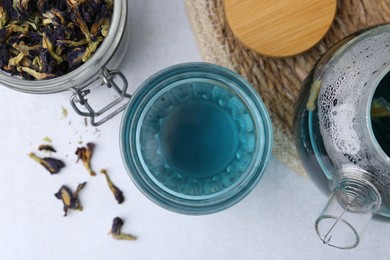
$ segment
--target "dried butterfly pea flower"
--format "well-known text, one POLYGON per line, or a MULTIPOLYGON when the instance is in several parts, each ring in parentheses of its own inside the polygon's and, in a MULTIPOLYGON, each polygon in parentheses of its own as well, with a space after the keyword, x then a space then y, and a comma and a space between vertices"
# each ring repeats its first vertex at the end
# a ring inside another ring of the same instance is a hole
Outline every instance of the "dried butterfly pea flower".
POLYGON ((87 1, 88 0, 66 0, 67 5, 72 8, 75 8, 79 6, 83 3, 87 1))
POLYGON ((17 69, 20 72, 25 72, 33 77, 38 80, 41 80, 53 78, 56 76, 55 74, 43 73, 38 72, 28 67, 18 66, 17 69))
POLYGON ((79 6, 80 11, 82 16, 87 23, 90 24, 92 23, 97 15, 99 15, 99 13, 103 12, 103 9, 101 8, 105 7, 102 0, 89 0, 80 5, 79 6))
POLYGON ((12 71, 15 67, 19 65, 24 58, 26 56, 22 53, 19 53, 18 55, 8 60, 8 65, 3 67, 6 71, 12 71))
POLYGON ((2 0, 2 4, 4 8, 7 12, 8 14, 11 18, 12 19, 16 19, 18 18, 18 14, 16 10, 13 7, 13 0, 2 0))
POLYGON ((7 12, 5 8, 2 5, 0 1, 0 29, 3 29, 8 21, 9 17, 7 12))
POLYGON ((72 47, 76 47, 88 44, 88 41, 86 39, 82 39, 78 41, 70 40, 57 40, 57 43, 61 45, 59 46, 72 47))
POLYGON ((4 68, 2 67, 8 64, 9 56, 10 56, 9 54, 8 47, 4 44, 0 43, 0 68, 4 68))
POLYGON ((54 194, 56 198, 62 200, 62 201, 64 205, 63 209, 64 211, 64 216, 67 216, 68 210, 71 209, 76 210, 80 210, 80 212, 83 208, 81 204, 80 203, 78 196, 79 192, 85 187, 86 183, 86 182, 79 184, 75 192, 73 194, 71 191, 67 186, 63 185, 61 187, 58 192, 54 194))
POLYGON ((105 175, 106 180, 109 187, 114 196, 118 203, 119 204, 120 204, 124 201, 124 197, 122 192, 119 188, 114 185, 109 176, 106 170, 104 169, 103 168, 100 172, 105 175))
POLYGON ((112 8, 113 4, 113 0, 104 0, 105 5, 109 8, 112 8))
POLYGON ((45 12, 54 8, 58 10, 63 12, 67 10, 68 7, 66 1, 64 0, 54 0, 56 1, 50 0, 37 0, 37 8, 40 13, 45 13, 45 12))
POLYGON ((95 145, 92 143, 87 143, 86 147, 82 147, 78 148, 77 149, 75 153, 78 157, 77 162, 81 159, 83 163, 84 166, 90 174, 91 176, 95 176, 97 174, 92 170, 91 165, 91 160, 93 153, 93 152, 95 145))
POLYGON ((56 152, 56 151, 53 146, 46 144, 41 144, 43 145, 39 145, 38 150, 41 151, 56 152))
POLYGON ((89 43, 87 47, 85 52, 84 53, 81 58, 82 61, 85 62, 89 59, 96 50, 98 47, 101 41, 103 41, 103 39, 102 37, 98 37, 97 41, 89 43))
POLYGON ((119 217, 115 217, 113 220, 111 231, 109 233, 114 239, 121 240, 134 240, 138 239, 134 236, 129 234, 125 234, 121 233, 121 229, 124 223, 122 219, 119 217))
POLYGON ((81 31, 84 35, 88 42, 91 42, 92 40, 91 38, 92 36, 90 32, 87 24, 81 15, 79 11, 79 10, 76 9, 71 15, 71 18, 75 25, 78 26, 81 31))
POLYGON ((40 48, 40 46, 38 45, 28 45, 23 41, 18 42, 20 43, 15 43, 11 46, 14 48, 25 55, 30 55, 30 52, 34 51, 38 51, 40 48))
POLYGON ((42 22, 43 25, 47 25, 51 24, 55 26, 61 25, 65 24, 65 19, 63 13, 62 13, 58 10, 54 8, 51 9, 42 14, 43 19, 42 22))
POLYGON ((26 24, 20 24, 17 22, 14 21, 5 26, 6 32, 6 37, 11 34, 14 33, 20 33, 25 34, 29 32, 29 26, 26 24))
POLYGON ((84 54, 86 49, 84 46, 80 46, 80 47, 75 48, 71 51, 66 54, 68 55, 66 55, 69 66, 69 67, 71 70, 75 69, 81 65, 82 63, 82 58, 84 54))
POLYGON ((65 165, 63 161, 53 158, 49 157, 41 158, 34 154, 35 153, 30 153, 29 156, 31 158, 35 161, 41 164, 44 168, 50 172, 50 174, 57 174, 65 165))
POLYGON ((53 49, 53 46, 46 34, 47 33, 43 33, 42 38, 42 47, 46 49, 47 49, 50 54, 57 62, 61 62, 63 61, 62 57, 58 56, 53 49))
MULTIPOLYGON (((13 0, 13 7, 17 12, 20 18, 21 17, 25 17, 31 14, 32 14, 33 8, 32 9, 32 4, 30 4, 30 1, 30 0, 13 0)), ((34 2, 35 1, 31 1, 32 2, 34 2)))

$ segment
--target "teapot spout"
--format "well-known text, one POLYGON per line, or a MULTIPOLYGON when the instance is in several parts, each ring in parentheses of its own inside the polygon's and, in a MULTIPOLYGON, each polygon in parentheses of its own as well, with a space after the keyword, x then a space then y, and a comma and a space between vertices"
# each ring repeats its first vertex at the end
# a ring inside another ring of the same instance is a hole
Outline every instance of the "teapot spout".
MULTIPOLYGON (((360 174, 351 174, 351 168, 348 173, 343 170, 344 174, 338 175, 341 176, 333 187, 333 191, 324 209, 321 214, 317 219, 315 223, 315 228, 318 235, 324 244, 341 249, 352 249, 358 245, 362 236, 374 214, 379 208, 381 204, 381 197, 376 187, 360 174)), ((362 171, 359 169, 352 169, 355 171, 362 171)))

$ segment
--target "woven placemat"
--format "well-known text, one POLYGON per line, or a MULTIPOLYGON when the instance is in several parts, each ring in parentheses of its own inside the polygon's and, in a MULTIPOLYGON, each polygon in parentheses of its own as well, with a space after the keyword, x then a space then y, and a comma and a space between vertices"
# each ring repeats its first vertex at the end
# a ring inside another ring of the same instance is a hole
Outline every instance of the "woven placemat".
POLYGON ((328 33, 316 46, 304 53, 293 57, 285 58, 271 58, 262 56, 248 49, 237 40, 232 33, 225 18, 223 0, 185 0, 188 15, 202 55, 205 61, 218 64, 229 68, 239 73, 251 83, 260 94, 270 114, 274 130, 274 140, 273 155, 297 172, 305 174, 304 170, 298 156, 293 135, 293 123, 294 105, 304 80, 316 62, 324 52, 341 39, 358 30, 390 21, 390 0, 339 0, 337 12, 334 22, 328 33))

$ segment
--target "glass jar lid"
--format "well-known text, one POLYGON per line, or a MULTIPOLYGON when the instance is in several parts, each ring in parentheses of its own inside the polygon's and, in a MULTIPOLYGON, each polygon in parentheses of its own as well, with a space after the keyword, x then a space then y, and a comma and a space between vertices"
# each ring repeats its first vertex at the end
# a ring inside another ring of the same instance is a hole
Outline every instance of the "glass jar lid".
POLYGON ((262 176, 271 153, 272 139, 271 122, 263 103, 251 85, 234 72, 216 65, 204 63, 187 63, 170 67, 157 73, 144 82, 133 96, 123 115, 120 136, 120 142, 123 161, 134 183, 147 197, 157 204, 174 212, 197 215, 216 212, 232 206, 246 196, 255 186, 262 176))

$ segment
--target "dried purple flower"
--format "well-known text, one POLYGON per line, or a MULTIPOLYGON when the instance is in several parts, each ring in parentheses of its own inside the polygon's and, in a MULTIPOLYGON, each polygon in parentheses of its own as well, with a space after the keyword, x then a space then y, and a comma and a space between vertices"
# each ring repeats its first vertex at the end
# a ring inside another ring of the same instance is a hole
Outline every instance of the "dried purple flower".
POLYGON ((129 234, 123 234, 121 233, 121 229, 124 223, 122 219, 119 217, 115 217, 113 220, 111 231, 109 233, 114 239, 121 240, 135 240, 138 239, 134 236, 129 234))
POLYGON ((1 68, 6 65, 8 64, 9 57, 9 53, 7 45, 0 43, 0 68, 1 68))
POLYGON ((24 72, 28 74, 34 78, 38 80, 41 80, 53 78, 56 76, 55 74, 43 73, 38 72, 28 67, 20 66, 18 66, 17 69, 20 72, 24 72))
MULTIPOLYGON (((13 0, 13 7, 17 12, 20 18, 29 17, 27 16, 31 15, 34 10, 33 4, 35 3, 30 4, 30 0, 13 0)), ((34 2, 33 0, 32 2, 34 2)))
POLYGON ((0 1, 0 29, 3 29, 8 21, 9 17, 7 12, 5 8, 2 5, 0 1))
POLYGON ((82 58, 84 54, 86 49, 84 46, 80 46, 80 47, 75 48, 68 52, 66 56, 67 58, 68 63, 71 70, 75 69, 81 65, 82 63, 82 58))
POLYGON ((16 10, 13 7, 13 0, 2 0, 2 4, 4 8, 7 12, 10 15, 11 19, 16 19, 18 18, 18 14, 16 10))
POLYGON ((91 165, 91 161, 95 145, 92 143, 87 143, 86 147, 82 147, 78 148, 77 149, 75 153, 78 157, 77 162, 81 159, 83 163, 84 166, 90 174, 91 176, 95 176, 97 174, 92 170, 91 165))
POLYGON ((71 190, 66 186, 62 185, 58 192, 54 194, 56 198, 62 200, 62 201, 64 205, 63 209, 64 211, 64 216, 67 216, 67 213, 69 209, 78 210, 82 210, 83 208, 80 203, 78 196, 79 191, 84 188, 86 184, 86 182, 83 183, 79 184, 75 192, 72 194, 71 190))
POLYGON ((45 32, 44 32, 42 36, 42 47, 47 50, 50 54, 57 62, 61 62, 63 61, 62 57, 58 56, 55 52, 53 48, 53 46, 50 40, 47 36, 45 32))
POLYGON ((105 175, 106 180, 109 187, 114 196, 118 203, 119 204, 120 204, 124 201, 124 197, 122 192, 119 188, 114 185, 109 176, 106 170, 104 169, 103 168, 100 172, 105 175))
POLYGON ((29 156, 31 158, 42 165, 44 168, 50 172, 50 174, 57 174, 65 165, 63 162, 63 161, 53 158, 49 157, 41 158, 34 154, 35 153, 30 153, 29 156))

